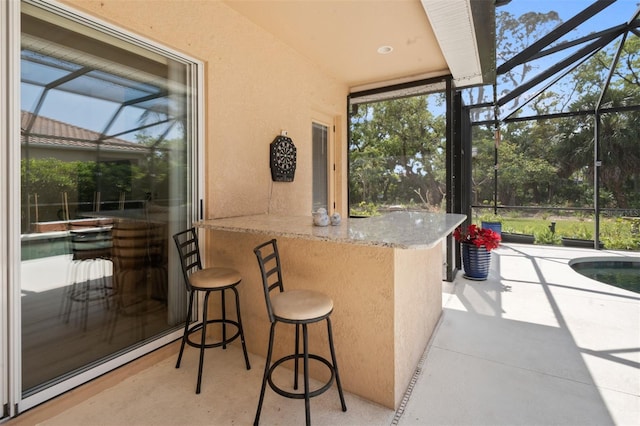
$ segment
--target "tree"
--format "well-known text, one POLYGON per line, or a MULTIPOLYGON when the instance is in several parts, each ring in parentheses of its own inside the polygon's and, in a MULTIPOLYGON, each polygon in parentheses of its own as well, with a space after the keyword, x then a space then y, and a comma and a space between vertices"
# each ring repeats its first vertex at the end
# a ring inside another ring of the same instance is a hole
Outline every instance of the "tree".
MULTIPOLYGON (((509 12, 500 9, 496 14, 496 65, 500 66, 538 40, 556 26, 562 22, 557 12, 551 11, 547 13, 529 12, 516 17, 509 12)), ((526 81, 540 66, 530 62, 515 67, 503 74, 497 76, 497 97, 503 96, 526 81)), ((469 105, 479 104, 493 101, 493 94, 488 86, 479 86, 474 88, 464 90, 466 101, 469 105)), ((471 121, 494 120, 494 111, 487 109, 475 109, 471 111, 471 121)), ((520 96, 509 105, 510 110, 516 109, 520 102, 520 96)))
POLYGON ((494 197, 494 150, 495 144, 494 135, 494 131, 486 126, 476 126, 473 128, 472 175, 473 205, 488 204, 494 197))
POLYGON ((411 204, 419 200, 424 207, 439 206, 443 199, 445 191, 445 116, 430 111, 441 109, 444 101, 444 95, 439 93, 358 105, 358 112, 352 116, 352 131, 350 145, 350 204, 355 205, 361 202, 372 202, 376 204, 411 204))
MULTIPOLYGON (((638 129, 640 125, 640 113, 637 109, 601 114, 599 132, 601 166, 600 170, 601 192, 601 203, 603 207, 625 208, 640 207, 636 194, 640 177, 640 145, 637 138, 638 129)), ((603 49, 572 73, 576 88, 583 93, 569 108, 574 111, 595 111, 596 107, 613 108, 638 104, 640 83, 638 67, 640 67, 640 42, 637 37, 631 37, 624 43, 619 62, 614 64, 614 49, 603 49), (611 83, 603 94, 605 79, 610 67, 615 67, 611 83), (600 84, 597 91, 593 89, 594 82, 600 84)), ((559 174, 566 177, 579 173, 593 181, 594 174, 593 166, 595 142, 595 118, 591 116, 578 116, 570 120, 563 120, 560 129, 561 137, 555 151, 555 156, 561 160, 559 164, 559 174)))
POLYGON ((548 203, 551 183, 556 173, 556 168, 550 162, 543 158, 530 155, 522 144, 508 140, 503 140, 500 145, 500 161, 498 170, 499 174, 499 194, 498 198, 504 204, 515 205, 538 204, 548 203))
MULTIPOLYGON (((581 114, 573 117, 512 123, 502 127, 502 142, 498 150, 499 165, 498 198, 502 204, 570 204, 580 206, 593 205, 593 196, 595 123, 593 114, 581 114)), ((563 111, 595 111, 597 106, 608 108, 637 105, 640 98, 638 87, 640 83, 640 39, 634 35, 626 40, 619 60, 615 66, 611 83, 601 98, 601 92, 614 60, 616 43, 604 48, 571 73, 540 94, 528 104, 533 112, 542 115, 563 111)), ((602 164, 600 171, 601 206, 624 208, 636 206, 640 196, 636 196, 640 178, 640 145, 637 140, 637 130, 640 123, 640 113, 632 110, 601 114, 599 139, 602 164)), ((528 13, 516 18, 505 12, 497 14, 497 49, 498 63, 507 61, 549 31, 550 26, 560 22, 555 11, 546 14, 528 13)), ((532 77, 534 69, 532 63, 524 63, 499 76, 500 96, 532 77)), ((474 172, 475 182, 486 182, 492 171, 490 167, 493 153, 483 148, 489 139, 487 135, 473 141, 480 158, 475 158, 475 165, 484 164, 487 170, 474 172)), ((522 100, 515 98, 509 108, 516 110, 522 100)))

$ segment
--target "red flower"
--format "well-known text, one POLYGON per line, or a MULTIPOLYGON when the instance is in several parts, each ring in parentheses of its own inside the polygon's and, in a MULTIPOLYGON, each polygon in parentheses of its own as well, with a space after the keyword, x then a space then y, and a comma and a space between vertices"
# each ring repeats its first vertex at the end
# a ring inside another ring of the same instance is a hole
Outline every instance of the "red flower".
POLYGON ((491 251, 493 249, 498 247, 501 241, 500 235, 491 229, 483 229, 474 224, 472 224, 467 227, 466 233, 461 227, 456 228, 453 235, 457 242, 473 244, 477 247, 485 247, 487 251, 491 251))

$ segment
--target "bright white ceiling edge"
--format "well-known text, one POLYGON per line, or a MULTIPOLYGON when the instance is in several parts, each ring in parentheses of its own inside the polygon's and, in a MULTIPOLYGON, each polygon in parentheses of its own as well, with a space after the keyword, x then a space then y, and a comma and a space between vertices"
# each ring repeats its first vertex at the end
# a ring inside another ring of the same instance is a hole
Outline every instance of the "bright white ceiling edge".
POLYGON ((470 0, 420 0, 430 22, 453 78, 455 86, 460 87, 483 84, 483 76, 471 9, 470 0))
POLYGON ((370 90, 377 89, 384 87, 392 86, 405 83, 409 83, 421 80, 432 79, 432 78, 443 77, 442 72, 434 72, 430 73, 424 73, 391 80, 388 80, 357 86, 350 88, 350 92, 353 93, 370 90))

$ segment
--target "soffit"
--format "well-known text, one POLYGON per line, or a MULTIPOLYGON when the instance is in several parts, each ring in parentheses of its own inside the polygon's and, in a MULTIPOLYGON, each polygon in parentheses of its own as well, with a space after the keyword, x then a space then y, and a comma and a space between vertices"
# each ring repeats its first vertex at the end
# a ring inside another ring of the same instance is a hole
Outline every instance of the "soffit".
MULTIPOLYGON (((391 83, 396 83, 453 74, 455 80, 467 84, 478 84, 477 78, 471 83, 468 77, 482 74, 478 69, 481 63, 478 58, 477 37, 469 32, 475 31, 472 20, 466 13, 471 13, 470 0, 292 0, 225 0, 226 4, 294 49, 325 70, 328 74, 345 83, 354 91, 377 87, 391 83), (392 46, 394 51, 384 56, 376 51, 382 46, 392 46), (430 22, 427 14, 431 8, 435 18, 430 22), (455 13, 447 14, 446 10, 455 5, 455 13), (462 31, 468 35, 461 38, 462 31), (457 25, 460 19, 464 25, 457 25)), ((489 8, 493 8, 493 1, 480 1, 489 8)))

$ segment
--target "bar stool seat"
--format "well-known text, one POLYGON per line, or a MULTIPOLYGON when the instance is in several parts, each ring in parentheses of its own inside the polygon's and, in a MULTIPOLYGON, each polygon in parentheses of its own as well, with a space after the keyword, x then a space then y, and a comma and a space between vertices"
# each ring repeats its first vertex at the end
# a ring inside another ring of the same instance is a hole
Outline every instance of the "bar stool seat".
POLYGON ((222 267, 212 267, 197 271, 191 274, 190 279, 191 285, 194 289, 203 290, 212 290, 227 286, 231 283, 239 283, 242 278, 239 272, 234 269, 222 267))
POLYGON ((271 323, 268 349, 259 402, 253 425, 258 426, 267 383, 279 395, 289 398, 305 400, 305 412, 306 424, 310 426, 310 398, 319 395, 330 389, 335 380, 338 390, 342 411, 347 410, 339 375, 335 352, 330 318, 334 305, 331 298, 320 292, 308 290, 284 290, 280 261, 276 240, 273 239, 258 246, 254 249, 260 267, 268 315, 271 323), (295 324, 295 353, 284 356, 272 362, 272 357, 276 324, 279 322, 295 324), (331 360, 309 352, 307 325, 326 320, 329 347, 331 355, 331 360), (272 379, 273 372, 286 361, 294 360, 294 372, 293 389, 298 390, 298 365, 301 358, 303 362, 303 374, 304 388, 302 392, 289 392, 276 385, 272 379), (323 363, 330 372, 330 379, 317 389, 311 391, 309 384, 309 359, 323 363), (302 328, 303 350, 300 354, 300 328, 302 328))
POLYGON ((271 300, 273 310, 275 316, 282 320, 301 321, 307 321, 316 318, 323 317, 330 314, 333 309, 333 300, 322 293, 308 290, 290 290, 272 295, 271 300))
POLYGON ((181 346, 177 362, 176 368, 180 367, 185 344, 200 349, 200 353, 196 393, 200 394, 204 355, 204 350, 208 348, 221 347, 226 350, 226 345, 240 337, 247 371, 251 368, 247 352, 241 318, 239 296, 237 288, 242 279, 241 275, 237 270, 226 267, 214 267, 202 268, 198 239, 194 228, 174 234, 173 238, 179 252, 184 279, 189 295, 189 304, 181 346), (209 296, 213 291, 220 292, 221 300, 221 318, 209 318, 208 312, 209 296), (193 325, 191 323, 194 301, 196 292, 204 292, 203 309, 201 321, 193 325), (227 317, 226 312, 225 293, 228 289, 235 295, 236 321, 227 317), (207 325, 216 323, 222 325, 222 335, 220 339, 210 343, 206 342, 207 325), (227 335, 227 326, 232 326, 235 331, 232 335, 227 335), (196 333, 200 333, 200 340, 196 341, 189 338, 196 333))

